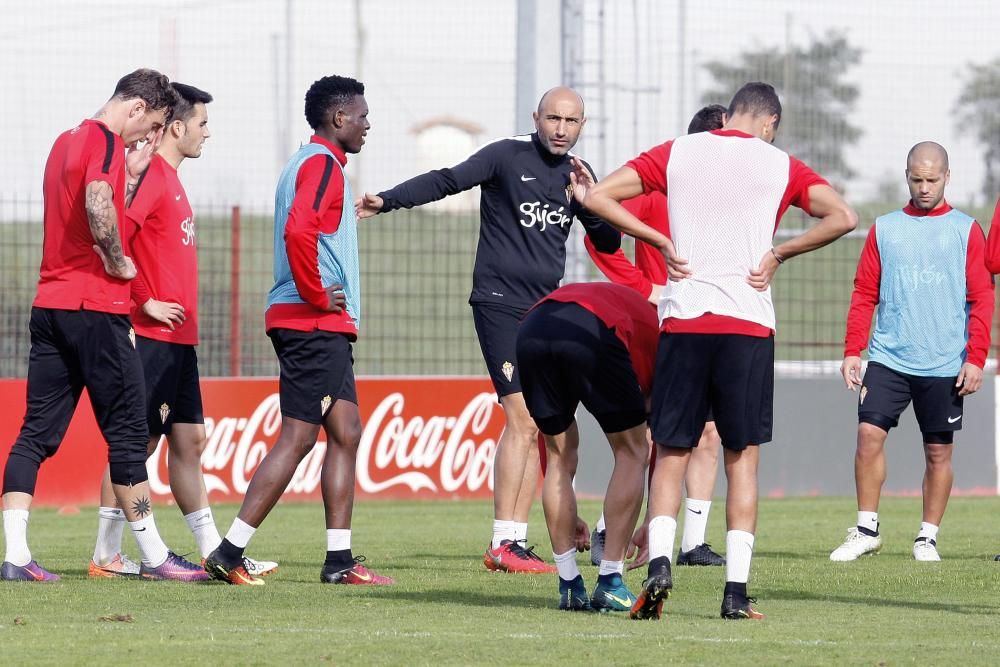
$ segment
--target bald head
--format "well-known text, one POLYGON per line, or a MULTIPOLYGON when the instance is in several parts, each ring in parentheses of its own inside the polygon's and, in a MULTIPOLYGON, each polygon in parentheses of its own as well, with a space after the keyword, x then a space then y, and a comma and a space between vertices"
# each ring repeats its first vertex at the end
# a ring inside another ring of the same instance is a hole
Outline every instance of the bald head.
POLYGON ((907 156, 907 170, 910 170, 916 164, 926 163, 935 164, 940 164, 946 172, 949 168, 949 160, 947 152, 940 144, 930 141, 925 141, 916 144, 910 150, 907 156))
POLYGON ((906 178, 913 206, 924 211, 931 211, 940 206, 944 198, 945 186, 949 183, 950 175, 947 151, 939 144, 927 141, 918 143, 910 149, 907 158, 906 178))
POLYGON ((584 114, 584 104, 581 96, 573 89, 563 86, 549 89, 540 99, 537 111, 532 114, 539 141, 548 152, 557 156, 566 155, 576 143, 585 121, 584 114))

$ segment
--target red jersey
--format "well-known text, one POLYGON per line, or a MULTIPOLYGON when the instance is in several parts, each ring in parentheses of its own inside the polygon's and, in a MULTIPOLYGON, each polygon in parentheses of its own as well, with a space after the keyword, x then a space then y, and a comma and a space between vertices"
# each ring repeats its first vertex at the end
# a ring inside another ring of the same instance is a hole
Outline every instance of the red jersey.
MULTIPOLYGON (((351 339, 357 336, 357 328, 345 307, 339 314, 323 310, 329 302, 320 276, 318 253, 318 238, 320 234, 332 234, 339 228, 343 206, 354 206, 353 202, 344 202, 344 178, 341 170, 327 163, 328 155, 314 155, 302 164, 296 176, 295 198, 289 212, 285 229, 286 252, 296 288, 305 303, 274 304, 267 308, 265 315, 265 329, 282 328, 303 331, 320 330, 347 334, 351 339)), ((346 165, 347 157, 343 150, 315 134, 309 142, 322 144, 330 150, 341 165, 346 165)))
MULTIPOLYGON (((724 220, 739 220, 747 205, 747 198, 752 192, 719 192, 717 201, 699 203, 682 196, 679 202, 671 195, 668 180, 668 171, 672 171, 671 153, 674 142, 669 141, 640 155, 626 164, 640 176, 645 192, 659 191, 667 194, 670 215, 671 238, 677 240, 675 205, 686 214, 681 217, 682 226, 688 235, 701 233, 694 227, 700 218, 694 209, 711 207, 713 217, 724 220)), ((772 235, 789 205, 794 205, 810 213, 808 191, 812 185, 827 185, 826 181, 802 162, 788 155, 784 173, 780 174, 769 171, 763 177, 771 188, 780 183, 782 192, 774 197, 773 206, 774 215, 772 235)), ((763 337, 772 335, 774 329, 758 322, 709 311, 691 318, 665 317, 662 324, 663 331, 681 333, 739 334, 763 337)), ((720 179, 725 173, 731 173, 734 187, 753 187, 753 183, 746 175, 748 170, 756 169, 755 153, 766 152, 762 146, 748 143, 743 153, 734 153, 737 157, 733 164, 718 165, 708 161, 701 166, 702 170, 713 169, 720 179)), ((704 143, 709 136, 739 140, 759 141, 749 134, 735 130, 716 130, 690 136, 677 140, 704 143)), ((686 156, 686 166, 691 164, 690 156, 686 156)), ((744 239, 733 239, 737 245, 744 239)), ((688 182, 694 174, 688 172, 688 182)))
POLYGON ((991 223, 986 243, 985 254, 985 264, 988 270, 992 274, 996 274, 1000 273, 1000 200, 998 200, 995 209, 991 223))
POLYGON ((538 302, 553 301, 578 304, 596 316, 608 327, 612 329, 628 350, 641 390, 645 396, 650 396, 658 338, 658 321, 655 307, 633 289, 610 283, 574 283, 559 288, 538 302))
POLYGON ((138 273, 131 285, 132 319, 136 334, 160 341, 195 346, 198 342, 197 304, 198 300, 198 270, 193 212, 175 168, 158 154, 153 157, 148 169, 139 181, 126 215, 137 228, 131 249, 138 273), (179 303, 185 310, 185 320, 172 331, 166 325, 149 317, 140 308, 150 299, 179 303))
MULTIPOLYGON (((668 278, 665 260, 661 252, 653 246, 641 241, 635 241, 635 263, 631 263, 621 248, 612 254, 597 252, 589 236, 585 236, 584 241, 586 249, 597 266, 608 279, 617 284, 632 288, 647 298, 651 295, 653 285, 665 285, 668 278)), ((669 237, 668 207, 665 194, 654 191, 621 202, 622 206, 642 222, 669 237)))
POLYGON ((61 134, 54 143, 45 166, 43 186, 44 202, 44 239, 39 281, 33 306, 45 308, 71 310, 81 309, 127 315, 129 311, 129 282, 108 276, 101 259, 93 248, 95 242, 90 226, 85 205, 87 184, 102 180, 110 185, 123 249, 127 248, 131 235, 124 211, 125 177, 124 142, 101 121, 88 119, 76 127, 61 134))

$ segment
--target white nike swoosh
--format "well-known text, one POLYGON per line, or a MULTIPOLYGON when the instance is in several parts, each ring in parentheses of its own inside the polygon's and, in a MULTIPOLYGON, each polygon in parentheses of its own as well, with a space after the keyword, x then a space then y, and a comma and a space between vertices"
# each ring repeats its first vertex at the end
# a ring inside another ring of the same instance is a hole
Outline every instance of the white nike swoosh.
POLYGON ((947 419, 948 423, 951 424, 955 423, 961 419, 962 415, 957 416, 959 417, 949 418, 947 419))
POLYGON ((178 201, 180 201, 181 197, 181 195, 179 194, 174 198, 178 201))
POLYGON ((536 177, 527 177, 523 175, 521 175, 521 181, 524 182, 535 180, 536 180, 536 177))

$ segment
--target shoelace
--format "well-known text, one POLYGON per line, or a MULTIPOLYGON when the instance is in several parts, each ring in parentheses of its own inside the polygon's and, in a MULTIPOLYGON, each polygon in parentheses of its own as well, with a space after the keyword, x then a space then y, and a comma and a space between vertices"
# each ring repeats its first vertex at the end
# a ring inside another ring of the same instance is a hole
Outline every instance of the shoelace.
POLYGON ((528 547, 523 546, 517 541, 510 542, 510 550, 517 556, 524 559, 544 562, 542 558, 537 555, 533 550, 535 545, 528 547))

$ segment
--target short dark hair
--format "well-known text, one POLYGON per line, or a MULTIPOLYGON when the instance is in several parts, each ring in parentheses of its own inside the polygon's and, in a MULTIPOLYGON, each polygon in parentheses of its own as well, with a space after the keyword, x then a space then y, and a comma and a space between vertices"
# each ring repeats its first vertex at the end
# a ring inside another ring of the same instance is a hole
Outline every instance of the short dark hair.
POLYGON ((177 96, 177 100, 173 107, 170 119, 171 121, 176 120, 186 121, 194 114, 194 106, 197 104, 207 104, 213 101, 213 96, 206 92, 193 86, 176 82, 170 84, 177 96))
POLYGON ((150 110, 170 110, 176 102, 177 96, 170 84, 168 77, 153 69, 142 68, 124 76, 119 80, 112 96, 121 100, 140 99, 144 101, 150 110))
POLYGON ((691 120, 686 133, 691 134, 719 129, 723 127, 723 116, 727 113, 727 109, 721 105, 717 104, 713 104, 704 107, 697 112, 691 120))
POLYGON ((312 83, 305 96, 305 117, 311 128, 318 129, 323 125, 331 111, 336 111, 337 107, 348 104, 355 96, 364 95, 364 84, 352 78, 331 75, 322 78, 312 83))
POLYGON ((731 102, 728 111, 730 117, 738 114, 749 113, 755 116, 766 115, 777 115, 778 120, 775 124, 775 130, 780 122, 782 110, 781 104, 774 87, 769 84, 761 82, 752 82, 746 84, 736 93, 731 102))

